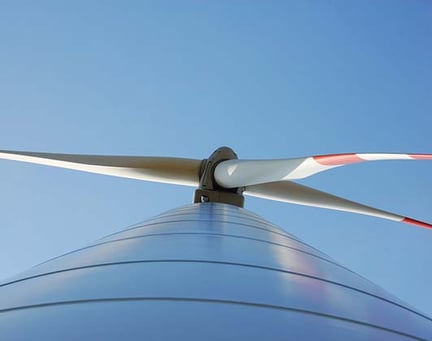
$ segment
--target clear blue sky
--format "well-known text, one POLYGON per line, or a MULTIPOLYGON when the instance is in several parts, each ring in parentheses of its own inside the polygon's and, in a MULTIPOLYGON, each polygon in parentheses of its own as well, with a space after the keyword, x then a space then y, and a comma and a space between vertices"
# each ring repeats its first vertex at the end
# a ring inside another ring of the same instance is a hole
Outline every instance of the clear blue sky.
MULTIPOLYGON (((160 155, 205 158, 220 145, 230 145, 242 158, 279 158, 343 152, 405 152, 432 153, 432 1, 317 1, 0 1, 0 149, 99 154, 160 155)), ((149 183, 11 162, 0 161, 0 277, 8 277, 33 265, 171 208, 191 202, 192 188, 149 183)), ((293 233, 422 311, 432 314, 432 273, 429 268, 432 255, 432 231, 368 217, 247 198, 246 207, 293 233)), ((431 222, 432 218, 432 162, 390 161, 356 165, 321 174, 302 183, 370 205, 431 222)))

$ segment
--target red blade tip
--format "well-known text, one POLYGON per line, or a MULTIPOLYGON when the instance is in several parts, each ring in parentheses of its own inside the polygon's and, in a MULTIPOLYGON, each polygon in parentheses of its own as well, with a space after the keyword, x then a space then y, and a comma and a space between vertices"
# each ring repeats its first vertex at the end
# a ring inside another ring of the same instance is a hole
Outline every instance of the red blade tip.
POLYGON ((418 226, 425 228, 427 228, 432 229, 432 224, 431 224, 424 222, 413 219, 407 217, 403 219, 402 222, 418 226))

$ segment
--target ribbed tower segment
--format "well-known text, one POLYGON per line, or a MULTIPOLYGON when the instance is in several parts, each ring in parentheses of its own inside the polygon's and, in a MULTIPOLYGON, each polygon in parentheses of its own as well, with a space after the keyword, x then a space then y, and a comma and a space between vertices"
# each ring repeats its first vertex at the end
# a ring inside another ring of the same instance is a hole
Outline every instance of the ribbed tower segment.
POLYGON ((373 284, 335 262, 327 256, 245 209, 223 204, 204 203, 173 210, 121 232, 105 237, 86 247, 45 262, 5 282, 0 285, 0 340, 286 340, 432 340, 432 320, 409 307, 373 284))

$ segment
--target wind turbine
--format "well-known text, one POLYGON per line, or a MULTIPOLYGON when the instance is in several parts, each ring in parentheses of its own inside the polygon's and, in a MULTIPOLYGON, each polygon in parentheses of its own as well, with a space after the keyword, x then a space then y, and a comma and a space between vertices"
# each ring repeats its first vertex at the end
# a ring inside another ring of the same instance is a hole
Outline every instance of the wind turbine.
POLYGON ((432 319, 407 305, 370 282, 342 266, 326 255, 244 208, 244 194, 268 199, 369 215, 431 229, 432 224, 357 203, 292 182, 333 168, 360 162, 383 160, 432 160, 432 154, 400 154, 378 153, 335 154, 276 160, 239 160, 231 148, 221 147, 205 160, 162 157, 99 156, 7 151, 0 151, 0 158, 142 180, 170 183, 196 187, 193 204, 167 212, 123 231, 105 237, 88 246, 45 262, 0 284, 0 330, 5 340, 50 339, 141 339, 164 340, 170 338, 220 340, 245 338, 254 339, 386 340, 432 340, 432 319))

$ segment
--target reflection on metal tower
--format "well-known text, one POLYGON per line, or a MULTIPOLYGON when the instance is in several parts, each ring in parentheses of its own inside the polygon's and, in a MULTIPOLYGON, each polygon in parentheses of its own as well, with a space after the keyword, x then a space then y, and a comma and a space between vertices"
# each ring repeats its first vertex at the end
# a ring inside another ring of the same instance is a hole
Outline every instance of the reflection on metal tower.
POLYGON ((305 340, 432 340, 432 320, 293 236, 243 208, 221 203, 200 203, 173 210, 124 231, 105 237, 86 247, 53 259, 2 283, 0 287, 0 328, 1 340, 166 340, 170 339, 191 340, 305 340))

